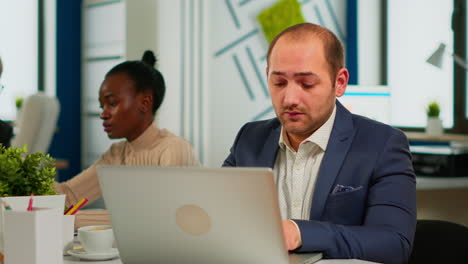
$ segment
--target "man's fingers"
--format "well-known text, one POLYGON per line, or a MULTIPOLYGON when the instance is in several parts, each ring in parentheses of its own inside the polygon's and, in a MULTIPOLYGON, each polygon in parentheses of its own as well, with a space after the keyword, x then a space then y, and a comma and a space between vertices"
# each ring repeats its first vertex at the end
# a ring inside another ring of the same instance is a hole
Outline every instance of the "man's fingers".
POLYGON ((293 242, 289 240, 288 242, 287 240, 287 250, 289 251, 294 250, 293 246, 293 242))
POLYGON ((283 220, 282 223, 284 239, 288 251, 295 250, 298 246, 297 232, 296 228, 293 223, 287 220, 283 220))

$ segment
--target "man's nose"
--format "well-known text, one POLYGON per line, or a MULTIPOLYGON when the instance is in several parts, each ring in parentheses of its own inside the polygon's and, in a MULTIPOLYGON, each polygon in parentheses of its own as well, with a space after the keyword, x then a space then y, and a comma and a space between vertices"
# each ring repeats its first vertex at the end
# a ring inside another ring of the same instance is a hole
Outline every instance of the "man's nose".
POLYGON ((302 90, 298 86, 294 84, 289 84, 284 91, 284 98, 283 103, 285 107, 290 107, 297 106, 299 102, 301 94, 300 91, 302 90))

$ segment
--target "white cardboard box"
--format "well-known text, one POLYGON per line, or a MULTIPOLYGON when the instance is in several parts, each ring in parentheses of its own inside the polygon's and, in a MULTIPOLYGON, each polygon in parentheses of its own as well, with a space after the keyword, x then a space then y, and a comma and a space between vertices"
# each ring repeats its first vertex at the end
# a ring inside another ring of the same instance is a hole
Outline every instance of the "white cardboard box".
POLYGON ((5 264, 63 264, 63 242, 62 233, 63 229, 62 224, 63 214, 63 210, 57 209, 47 209, 35 209, 32 211, 16 211, 12 210, 4 212, 4 246, 5 264))
MULTIPOLYGON (((0 197, 0 252, 4 252, 3 241, 3 219, 4 209, 1 203, 4 201, 8 203, 12 208, 13 210, 18 211, 26 211, 29 203, 30 196, 11 196, 7 197, 0 197)), ((34 196, 34 202, 33 206, 41 208, 55 208, 63 210, 65 203, 65 195, 61 194, 62 195, 54 195, 34 196)))

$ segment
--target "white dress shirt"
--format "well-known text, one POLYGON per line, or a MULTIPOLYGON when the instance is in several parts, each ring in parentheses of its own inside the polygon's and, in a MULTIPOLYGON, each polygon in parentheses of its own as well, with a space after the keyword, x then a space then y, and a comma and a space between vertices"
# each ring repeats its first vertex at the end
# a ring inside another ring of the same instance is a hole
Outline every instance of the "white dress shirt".
POLYGON ((279 143, 280 148, 275 163, 273 170, 277 187, 280 208, 282 219, 292 219, 309 220, 313 194, 316 181, 322 160, 324 154, 330 137, 336 114, 336 105, 332 113, 327 121, 311 135, 300 144, 297 152, 292 148, 283 126, 282 128, 279 143))

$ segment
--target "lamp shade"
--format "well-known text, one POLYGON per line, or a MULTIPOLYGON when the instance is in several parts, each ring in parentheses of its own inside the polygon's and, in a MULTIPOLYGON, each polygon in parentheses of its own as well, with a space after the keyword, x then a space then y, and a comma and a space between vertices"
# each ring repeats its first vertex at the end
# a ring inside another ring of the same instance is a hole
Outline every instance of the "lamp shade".
POLYGON ((441 68, 443 63, 443 56, 445 51, 446 45, 443 43, 441 43, 435 51, 426 61, 427 62, 439 68, 441 68))

